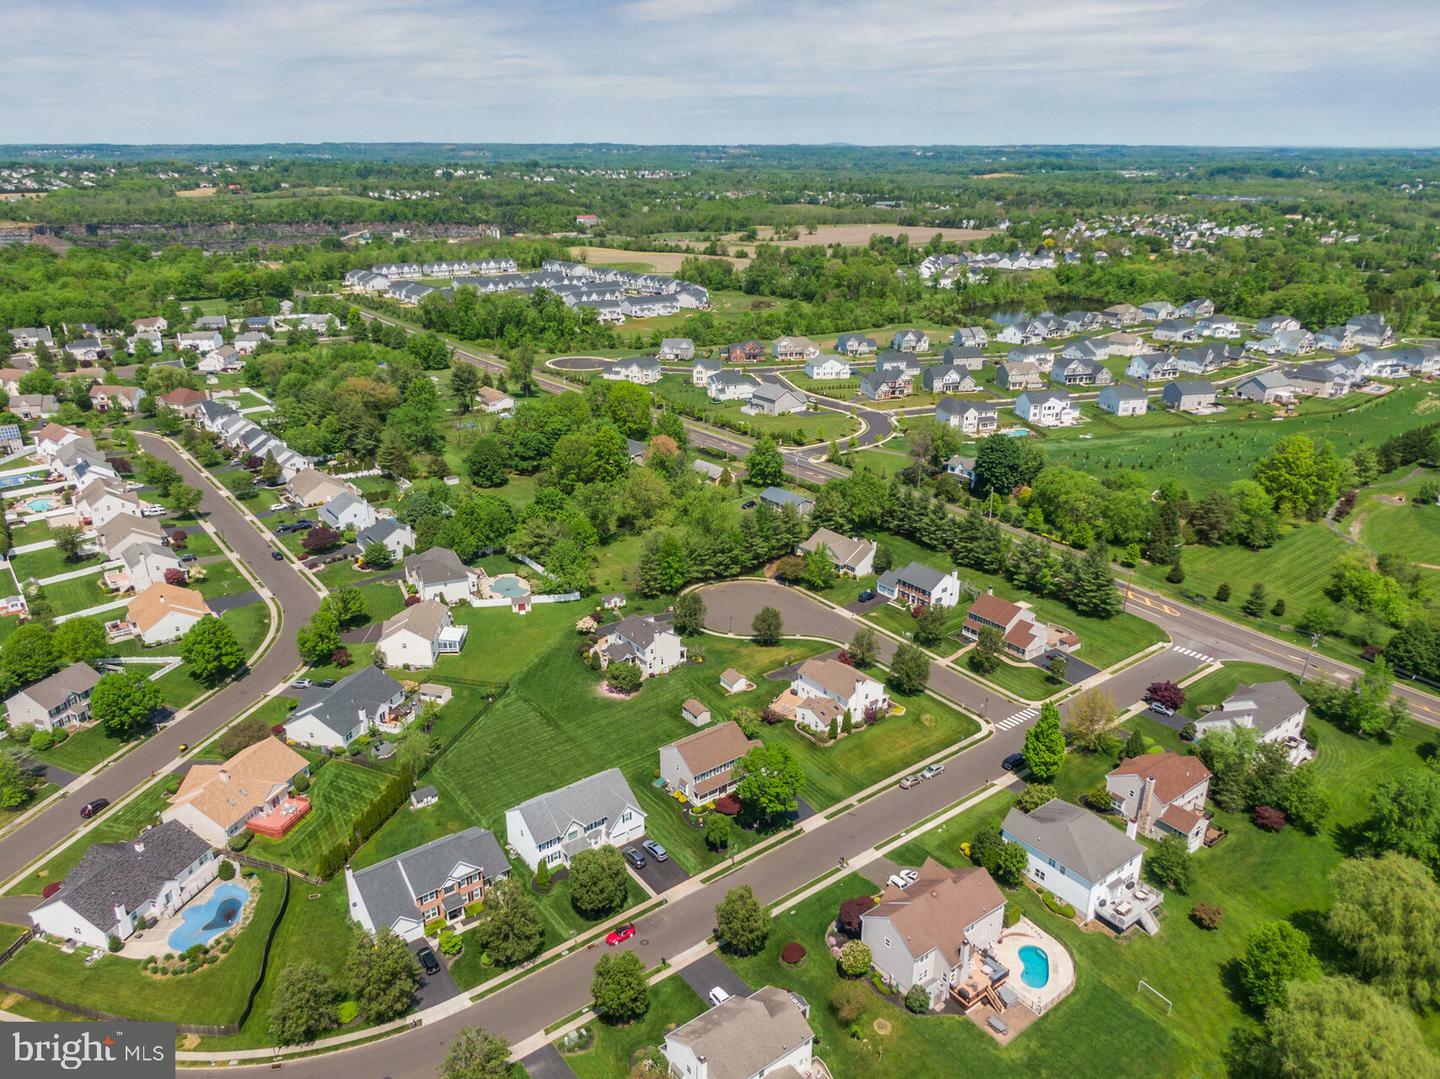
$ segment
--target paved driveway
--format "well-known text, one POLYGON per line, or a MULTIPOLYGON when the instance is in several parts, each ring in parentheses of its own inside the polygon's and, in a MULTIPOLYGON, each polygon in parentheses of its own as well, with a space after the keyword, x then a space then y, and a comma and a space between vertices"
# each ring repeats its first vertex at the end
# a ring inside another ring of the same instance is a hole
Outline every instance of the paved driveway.
MULTIPOLYGON (((417 991, 416 1010, 422 1010, 450 999, 460 992, 444 961, 437 951, 436 958, 441 960, 441 970, 432 976, 422 972, 417 991)), ((410 950, 416 954, 425 945, 424 939, 410 942, 410 950)))
POLYGON ((639 845, 643 841, 637 841, 628 845, 624 850, 636 849, 646 858, 646 866, 637 870, 627 860, 626 865, 630 872, 645 882, 651 890, 658 894, 671 889, 689 879, 689 875, 672 857, 663 862, 659 862, 639 845))
POLYGON ((262 601, 260 595, 254 589, 248 589, 240 592, 213 597, 207 601, 212 611, 218 614, 228 610, 250 605, 250 604, 262 601))
POLYGON ((534 1079, 575 1079, 576 1075, 552 1043, 547 1045, 524 1058, 520 1062, 526 1073, 534 1079))
POLYGON ((730 968, 718 954, 711 952, 680 970, 681 977, 708 1005, 710 989, 718 986, 733 996, 749 996, 754 990, 730 968))
POLYGON ((1068 684, 1074 685, 1098 673, 1101 669, 1059 649, 1052 649, 1030 661, 1032 664, 1044 670, 1048 670, 1048 666, 1052 659, 1058 656, 1064 659, 1066 664, 1064 681, 1068 684))

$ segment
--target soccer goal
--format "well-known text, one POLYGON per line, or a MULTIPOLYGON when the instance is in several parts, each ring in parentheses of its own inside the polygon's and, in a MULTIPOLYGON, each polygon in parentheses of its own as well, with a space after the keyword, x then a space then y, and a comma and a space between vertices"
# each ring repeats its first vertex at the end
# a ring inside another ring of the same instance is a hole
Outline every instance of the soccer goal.
POLYGON ((1171 1017, 1173 1010, 1173 1004, 1169 998, 1162 994, 1142 978, 1137 985, 1137 993, 1147 992, 1147 999, 1151 998, 1163 1004, 1167 1017, 1171 1017))

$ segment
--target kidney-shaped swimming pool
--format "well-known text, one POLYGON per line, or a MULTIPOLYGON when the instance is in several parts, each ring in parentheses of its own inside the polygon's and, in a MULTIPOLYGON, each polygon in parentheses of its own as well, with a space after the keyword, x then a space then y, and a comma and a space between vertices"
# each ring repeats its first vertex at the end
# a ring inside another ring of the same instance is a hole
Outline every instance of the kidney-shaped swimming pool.
POLYGON ((186 908, 182 914, 182 923, 173 930, 168 939, 168 945, 179 953, 195 945, 207 943, 235 924, 242 912, 249 894, 247 888, 237 883, 223 883, 203 903, 186 908))

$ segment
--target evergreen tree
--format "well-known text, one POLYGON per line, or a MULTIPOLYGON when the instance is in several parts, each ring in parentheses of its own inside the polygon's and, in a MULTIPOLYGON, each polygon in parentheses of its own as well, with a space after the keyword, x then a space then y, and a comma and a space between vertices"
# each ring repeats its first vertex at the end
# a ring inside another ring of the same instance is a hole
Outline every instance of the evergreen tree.
POLYGON ((1042 708, 1040 716, 1033 727, 1027 731, 1022 752, 1028 769, 1036 782, 1049 783, 1058 773, 1064 760, 1065 742, 1061 729, 1059 711, 1053 703, 1047 702, 1042 708))
POLYGON ((1078 568, 1070 595, 1070 604, 1080 613, 1091 617, 1108 618, 1120 612, 1122 603, 1110 565, 1107 548, 1103 541, 1098 541, 1088 548, 1078 568))

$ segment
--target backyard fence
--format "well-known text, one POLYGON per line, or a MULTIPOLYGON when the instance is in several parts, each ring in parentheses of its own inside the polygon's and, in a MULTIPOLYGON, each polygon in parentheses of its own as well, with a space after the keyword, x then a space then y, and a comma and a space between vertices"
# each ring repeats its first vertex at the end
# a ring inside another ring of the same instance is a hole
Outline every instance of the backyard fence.
POLYGON ((324 882, 319 878, 308 875, 297 869, 248 855, 242 852, 227 850, 224 856, 238 863, 254 868, 277 872, 289 876, 294 876, 304 880, 308 883, 317 886, 324 882))
POLYGON ((25 944, 34 936, 34 932, 33 928, 26 928, 23 933, 2 952, 0 952, 0 965, 2 965, 14 956, 20 949, 25 944))

